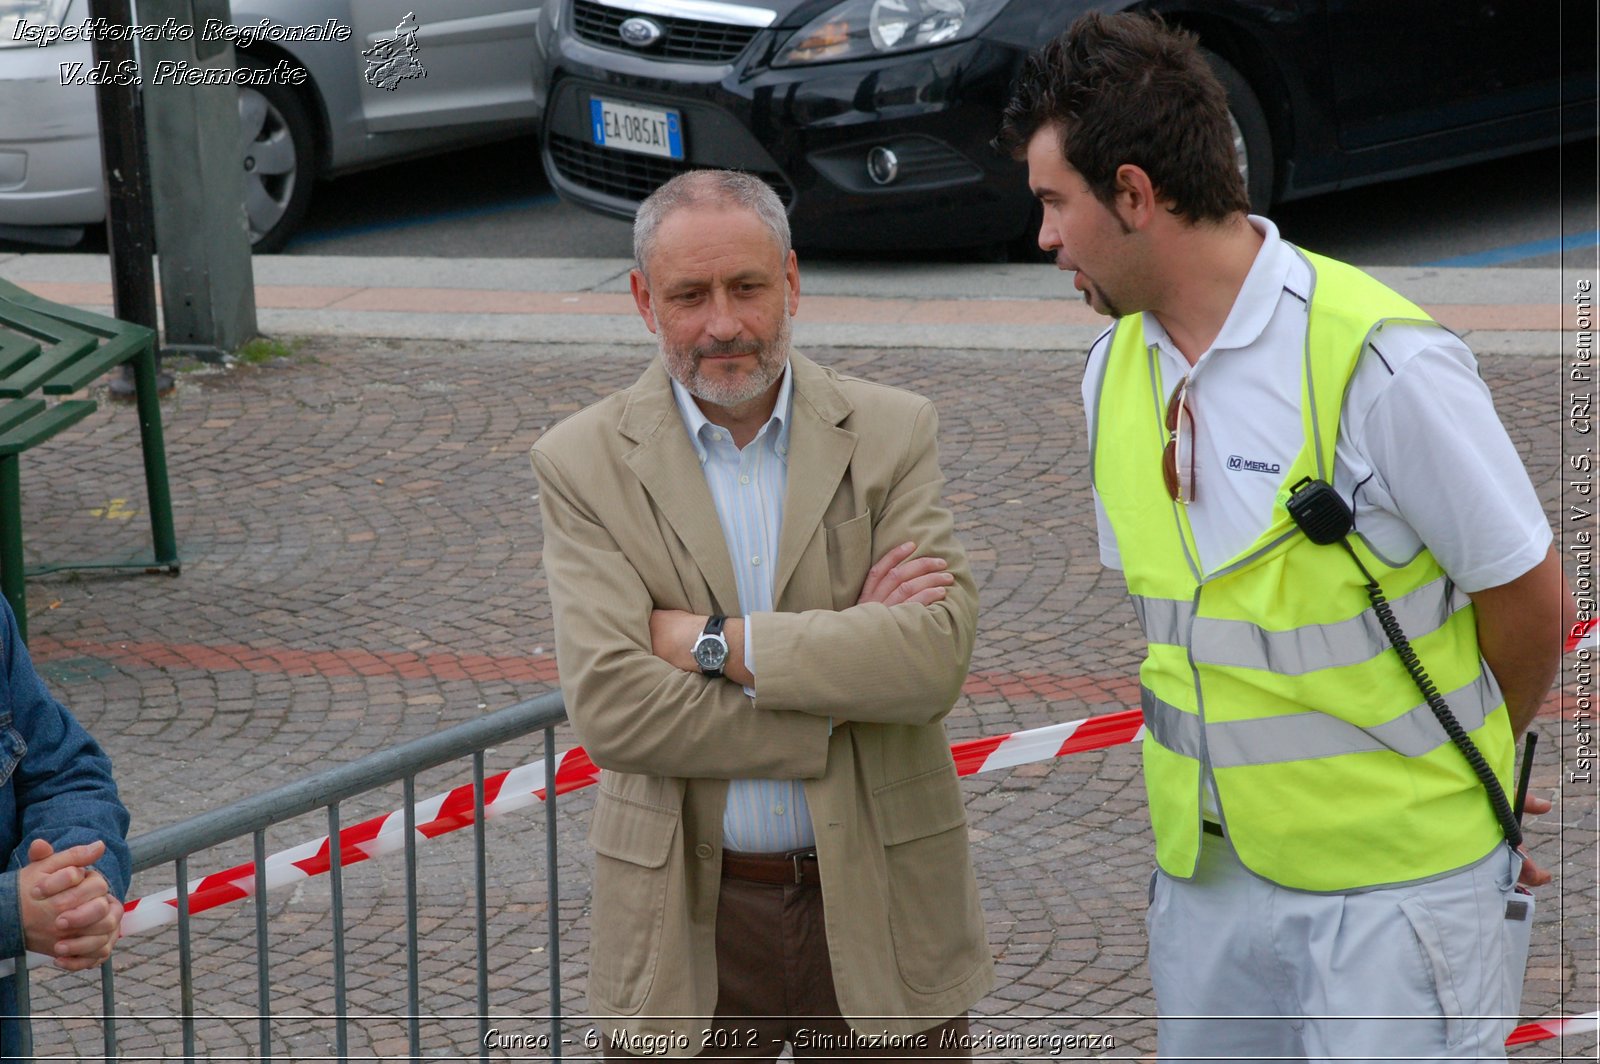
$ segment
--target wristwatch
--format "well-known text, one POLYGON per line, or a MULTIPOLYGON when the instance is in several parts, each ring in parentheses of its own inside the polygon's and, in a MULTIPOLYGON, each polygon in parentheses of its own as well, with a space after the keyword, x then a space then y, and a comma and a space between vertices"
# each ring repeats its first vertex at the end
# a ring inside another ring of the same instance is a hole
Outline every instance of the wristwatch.
POLYGON ((728 643, 722 632, 727 618, 722 615, 712 615, 692 648, 692 655, 702 674, 709 677, 721 677, 729 652, 728 643))

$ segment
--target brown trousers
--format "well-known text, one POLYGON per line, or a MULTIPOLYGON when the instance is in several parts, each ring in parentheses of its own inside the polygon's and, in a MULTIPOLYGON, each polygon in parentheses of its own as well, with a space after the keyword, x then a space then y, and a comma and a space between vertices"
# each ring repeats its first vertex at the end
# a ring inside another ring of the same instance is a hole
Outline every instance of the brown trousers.
MULTIPOLYGON (((869 1035, 883 1036, 864 1020, 858 1033, 841 1017, 829 962, 821 888, 813 885, 769 885, 725 878, 720 888, 716 934, 719 992, 714 1020, 685 1034, 704 1047, 701 1059, 776 1061, 787 1043, 793 1047, 795 1062, 855 1060, 896 1061, 967 1060, 972 1056, 967 1040, 969 1021, 964 1014, 911 1036, 876 1045, 869 1044, 869 1035)), ((636 1059, 615 1045, 604 1052, 607 1060, 636 1059)), ((660 971, 656 978, 671 978, 671 973, 660 971)))

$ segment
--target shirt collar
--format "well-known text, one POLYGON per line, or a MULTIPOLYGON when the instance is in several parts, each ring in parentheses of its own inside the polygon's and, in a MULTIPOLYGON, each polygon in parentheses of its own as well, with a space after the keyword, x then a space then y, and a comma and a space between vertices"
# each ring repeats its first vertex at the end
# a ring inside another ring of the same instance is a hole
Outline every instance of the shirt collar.
MULTIPOLYGON (((717 429, 706 417, 693 396, 676 378, 669 375, 672 390, 683 423, 700 462, 705 464, 708 452, 704 441, 709 432, 717 429)), ((793 380, 792 368, 786 363, 772 414, 757 435, 758 440, 765 434, 770 434, 777 455, 786 459, 789 443, 789 428, 791 419, 793 380)))
MULTIPOLYGON (((1264 239, 1221 330, 1207 352, 1248 347, 1261 337, 1268 325, 1288 284, 1295 257, 1291 247, 1281 240, 1277 226, 1266 217, 1250 215, 1248 221, 1264 239)), ((1155 315, 1146 312, 1143 320, 1147 337, 1182 358, 1155 315)), ((1304 302, 1306 293, 1296 293, 1304 302)))

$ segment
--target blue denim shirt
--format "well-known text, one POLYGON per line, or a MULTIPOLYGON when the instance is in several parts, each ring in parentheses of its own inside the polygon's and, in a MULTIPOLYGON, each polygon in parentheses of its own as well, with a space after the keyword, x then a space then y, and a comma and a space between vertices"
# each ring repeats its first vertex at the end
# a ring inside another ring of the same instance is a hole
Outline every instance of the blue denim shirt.
MULTIPOLYGON (((8 603, 0 596, 0 852, 9 856, 0 878, 0 956, 19 956, 24 948, 18 893, 19 869, 27 863, 27 848, 35 838, 44 838, 56 850, 103 839, 107 851, 94 867, 104 875, 113 894, 125 901, 132 865, 125 839, 130 817, 118 796, 109 758, 64 706, 50 695, 34 668, 8 603)), ((0 1015, 15 1012, 12 979, 0 980, 0 1015)), ((0 1053, 9 1040, 0 1032, 0 1053)))

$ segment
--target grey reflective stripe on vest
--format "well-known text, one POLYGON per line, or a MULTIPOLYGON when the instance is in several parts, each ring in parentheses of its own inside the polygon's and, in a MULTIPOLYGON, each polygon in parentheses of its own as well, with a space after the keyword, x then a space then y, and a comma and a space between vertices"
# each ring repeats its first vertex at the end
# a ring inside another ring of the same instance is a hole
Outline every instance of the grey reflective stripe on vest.
POLYGON ((1196 760, 1202 759, 1201 721, 1197 714, 1187 713, 1160 699, 1146 687, 1141 685, 1141 706, 1144 725, 1150 737, 1155 739, 1160 746, 1196 760))
MULTIPOLYGON (((1327 714, 1308 712, 1257 719, 1205 724, 1204 752, 1215 769, 1316 759, 1387 749, 1408 757, 1420 757, 1451 741, 1428 705, 1424 703, 1385 723, 1367 730, 1327 714)), ((1141 688, 1141 704, 1146 729, 1161 746, 1198 761, 1203 757, 1200 718, 1163 701, 1147 689, 1141 688)), ((1486 669, 1474 682, 1443 696, 1463 729, 1470 732, 1482 726, 1488 714, 1500 704, 1502 694, 1486 669)))
POLYGON ((1129 595, 1142 631, 1148 643, 1183 645, 1194 608, 1191 600, 1160 599, 1137 595, 1129 595))
MULTIPOLYGON (((1392 648, 1374 613, 1369 610, 1342 622, 1273 631, 1245 621, 1204 618, 1194 621, 1192 654, 1196 663, 1259 669, 1281 675, 1299 675, 1319 669, 1356 665, 1388 652, 1392 648)), ((1415 639, 1442 628, 1456 612, 1472 601, 1446 577, 1441 577, 1390 603, 1400 627, 1415 639)), ((1147 643, 1185 645, 1194 611, 1193 601, 1133 595, 1131 601, 1147 643)))
MULTIPOLYGON (((1192 652, 1195 663, 1260 669, 1280 675, 1299 675, 1321 669, 1361 664, 1392 649, 1374 611, 1369 610, 1342 622, 1273 631, 1245 621, 1200 618, 1194 623, 1192 652)), ((1390 603, 1400 626, 1414 640, 1442 628, 1457 611, 1471 604, 1469 597, 1443 576, 1390 603)))

